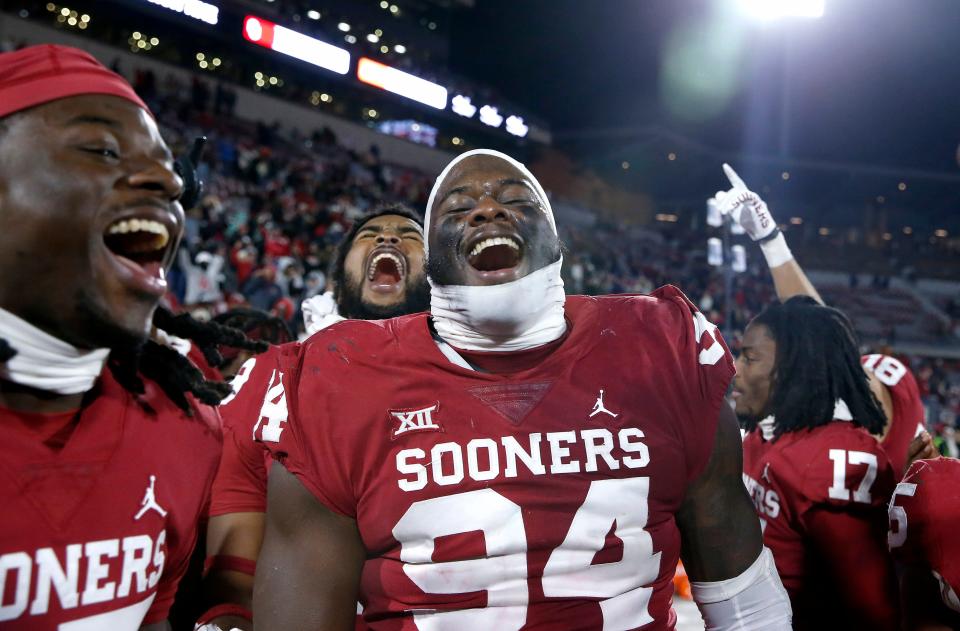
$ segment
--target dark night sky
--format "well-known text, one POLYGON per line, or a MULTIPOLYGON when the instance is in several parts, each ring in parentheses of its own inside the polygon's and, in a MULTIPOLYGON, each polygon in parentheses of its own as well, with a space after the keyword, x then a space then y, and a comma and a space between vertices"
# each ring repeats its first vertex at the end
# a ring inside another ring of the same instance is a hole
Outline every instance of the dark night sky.
POLYGON ((498 86, 503 95, 547 119, 562 145, 567 130, 575 134, 584 153, 610 151, 617 139, 589 132, 605 129, 657 125, 723 150, 774 155, 780 148, 781 97, 789 99, 789 156, 802 159, 850 161, 956 173, 955 153, 960 137, 960 0, 826 0, 826 15, 820 20, 791 19, 761 26, 736 13, 732 0, 477 0, 476 7, 455 18, 451 37, 452 69, 498 86), (676 80, 693 86, 677 93, 676 80))

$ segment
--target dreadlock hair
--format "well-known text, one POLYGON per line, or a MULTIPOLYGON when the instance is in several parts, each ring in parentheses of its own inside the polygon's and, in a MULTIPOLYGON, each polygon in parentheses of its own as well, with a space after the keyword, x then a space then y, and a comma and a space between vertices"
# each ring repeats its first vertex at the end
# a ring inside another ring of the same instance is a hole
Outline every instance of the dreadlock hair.
MULTIPOLYGON (((839 399, 846 403, 853 418, 852 422, 874 434, 881 433, 887 421, 881 407, 870 389, 868 378, 860 364, 856 333, 850 321, 840 310, 822 305, 807 296, 795 296, 784 303, 769 307, 752 320, 751 326, 761 324, 767 327, 776 345, 776 356, 767 411, 775 416, 774 433, 776 437, 788 432, 818 427, 833 421, 835 405, 839 399)), ((755 429, 756 420, 748 422, 748 430, 755 429)))
MULTIPOLYGON (((115 379, 126 389, 135 394, 143 394, 144 390, 141 374, 155 382, 174 403, 188 415, 193 413, 186 395, 191 394, 200 402, 210 405, 216 405, 233 390, 229 384, 223 381, 207 379, 201 371, 188 359, 175 350, 149 339, 142 347, 112 351, 108 365, 115 379)), ((242 349, 257 353, 265 351, 269 346, 264 342, 249 340, 242 331, 214 322, 201 322, 186 314, 175 315, 164 307, 157 307, 153 319, 153 325, 170 335, 190 340, 199 348, 210 365, 216 367, 223 361, 217 346, 223 345, 242 349)))
POLYGON ((423 228, 423 218, 409 207, 400 203, 381 204, 374 207, 355 221, 338 244, 335 255, 329 269, 328 276, 333 283, 333 295, 335 303, 339 306, 342 293, 345 289, 346 281, 345 260, 352 246, 354 239, 361 228, 370 221, 378 217, 386 215, 396 215, 412 220, 423 228))
POLYGON ((273 345, 285 343, 293 340, 294 336, 288 325, 283 319, 261 310, 243 307, 236 307, 214 317, 212 322, 241 331, 250 338, 259 340, 273 345))

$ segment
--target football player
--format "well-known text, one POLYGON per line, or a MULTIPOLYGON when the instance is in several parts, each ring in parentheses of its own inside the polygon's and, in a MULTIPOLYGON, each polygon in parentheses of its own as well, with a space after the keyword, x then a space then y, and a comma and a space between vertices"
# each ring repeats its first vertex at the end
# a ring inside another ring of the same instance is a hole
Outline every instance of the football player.
MULTIPOLYGON (((895 473, 900 476, 915 458, 933 458, 938 454, 929 433, 924 430, 924 409, 916 379, 908 367, 896 357, 872 353, 859 358, 870 380, 870 389, 880 403, 886 421, 883 428, 876 436, 886 452, 895 473)), ((809 296, 821 304, 823 300, 791 253, 786 240, 765 202, 744 183, 730 165, 724 164, 723 169, 731 186, 730 190, 718 192, 715 198, 722 213, 729 213, 753 241, 759 245, 768 266, 780 301, 785 302, 793 296, 809 296)))
MULTIPOLYGON (((208 556, 206 584, 211 607, 198 621, 228 629, 232 627, 246 630, 252 628, 250 611, 254 571, 263 536, 269 453, 253 440, 251 420, 246 418, 239 425, 235 415, 225 411, 226 427, 224 453, 214 485, 207 542, 208 556)), ((331 278, 335 285, 334 298, 340 315, 327 321, 346 318, 374 320, 426 310, 429 306, 429 291, 424 270, 423 232, 419 217, 404 206, 395 204, 376 207, 354 223, 341 242, 331 267, 331 278)), ((234 388, 265 391, 270 382, 246 385, 256 361, 247 361, 234 381, 234 388)), ((231 410, 239 404, 227 399, 221 409, 231 410)))
POLYGON ((790 608, 743 485, 739 429, 723 397, 734 372, 732 359, 716 329, 672 286, 648 296, 565 297, 560 276, 560 247, 549 199, 525 166, 501 153, 478 149, 456 157, 439 176, 426 206, 431 312, 378 322, 346 321, 326 329, 299 346, 282 347, 255 365, 269 389, 237 393, 253 423, 249 430, 277 459, 270 473, 265 538, 257 569, 254 601, 258 628, 351 629, 357 597, 364 604, 364 621, 374 629, 672 629, 672 576, 682 553, 695 597, 710 629, 789 629, 790 608))
POLYGON ((904 611, 905 628, 909 631, 946 631, 960 628, 960 539, 957 535, 957 527, 960 522, 960 461, 949 457, 914 461, 893 495, 889 508, 890 528, 888 542, 895 559, 902 565, 901 580, 901 600, 904 611))
POLYGON ((153 326, 191 341, 215 364, 216 344, 229 340, 252 348, 238 332, 176 316, 156 307, 166 288, 165 276, 183 232, 182 181, 152 115, 128 83, 81 50, 44 44, 0 55, 0 419, 4 433, 0 479, 0 626, 8 630, 164 629, 171 602, 194 545, 198 519, 207 501, 221 447, 220 423, 214 406, 230 389, 226 383, 206 380, 196 366, 174 349, 149 339, 153 326))
MULTIPOLYGON (((912 459, 936 457, 937 453, 931 437, 924 429, 925 412, 915 377, 906 365, 893 356, 873 353, 861 356, 861 362, 870 379, 870 388, 880 403, 886 420, 883 428, 876 436, 885 450, 897 476, 902 476, 912 459)), ((743 181, 729 165, 724 164, 723 169, 733 188, 718 193, 716 199, 722 213, 730 213, 754 242, 758 243, 770 270, 778 297, 782 303, 794 296, 807 295, 823 305, 822 299, 793 256, 782 233, 764 201, 747 187, 743 181)))
POLYGON ((772 550, 776 566, 793 603, 794 629, 897 629, 896 582, 886 546, 886 503, 895 485, 895 475, 884 451, 872 434, 882 430, 884 415, 870 391, 866 375, 860 367, 852 324, 840 311, 821 305, 808 296, 796 296, 759 314, 745 329, 733 392, 737 413, 748 432, 744 441, 744 479, 761 520, 765 544, 772 550))

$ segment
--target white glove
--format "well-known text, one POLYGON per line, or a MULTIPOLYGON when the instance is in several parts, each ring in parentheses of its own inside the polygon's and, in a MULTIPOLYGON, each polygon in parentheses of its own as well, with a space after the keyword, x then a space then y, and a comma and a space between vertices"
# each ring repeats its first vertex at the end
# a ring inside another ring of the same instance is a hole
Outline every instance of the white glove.
MULTIPOLYGON (((225 631, 219 625, 212 623, 202 625, 194 627, 194 631, 225 631)), ((228 631, 241 631, 238 627, 233 627, 228 631)))
POLYGON ((721 214, 731 214, 733 220, 740 224, 753 241, 759 241, 769 236, 777 229, 777 225, 764 201, 754 192, 750 191, 744 182, 728 164, 724 163, 723 169, 732 187, 729 191, 718 193, 716 198, 721 214))
POLYGON ((323 294, 315 296, 303 302, 301 306, 303 313, 307 335, 310 335, 343 319, 337 312, 337 307, 332 292, 327 292, 323 294))
POLYGON ((723 169, 733 188, 724 192, 718 192, 715 199, 721 214, 730 214, 732 218, 749 236, 752 240, 759 243, 769 267, 777 267, 791 261, 793 257, 784 238, 766 204, 755 192, 750 190, 729 164, 723 163, 723 169))

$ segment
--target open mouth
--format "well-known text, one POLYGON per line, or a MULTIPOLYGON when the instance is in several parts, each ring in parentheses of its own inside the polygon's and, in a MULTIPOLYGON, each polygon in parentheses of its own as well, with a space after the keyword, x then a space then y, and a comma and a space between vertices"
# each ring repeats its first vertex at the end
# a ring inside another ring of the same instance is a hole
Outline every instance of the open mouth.
POLYGON ((515 268, 521 263, 521 246, 515 239, 508 237, 490 237, 477 242, 470 251, 467 258, 468 263, 475 269, 482 272, 490 272, 515 268))
POLYGON ((123 275, 148 293, 162 295, 166 288, 164 268, 170 254, 171 236, 166 225, 153 219, 140 217, 129 217, 116 220, 107 226, 103 236, 104 243, 124 271, 123 275))
POLYGON ((376 291, 392 291, 401 285, 406 273, 406 265, 402 256, 395 252, 382 250, 374 253, 368 265, 366 278, 372 289, 376 291))

